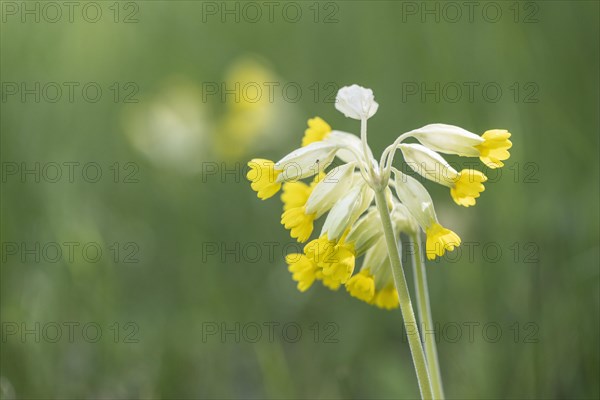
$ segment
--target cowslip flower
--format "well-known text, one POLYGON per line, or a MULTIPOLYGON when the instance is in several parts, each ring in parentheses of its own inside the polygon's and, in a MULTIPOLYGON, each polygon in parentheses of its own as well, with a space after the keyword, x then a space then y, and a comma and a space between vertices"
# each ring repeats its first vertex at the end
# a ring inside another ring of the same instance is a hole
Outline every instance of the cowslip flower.
MULTIPOLYGON (((280 221, 300 243, 306 243, 302 253, 287 254, 285 260, 299 291, 306 292, 318 281, 331 290, 337 290, 343 285, 351 296, 368 304, 387 310, 400 308, 406 327, 412 328, 408 337, 422 398, 444 397, 435 348, 435 339, 426 336, 427 359, 420 338, 407 284, 399 254, 399 238, 402 233, 409 235, 416 246, 420 246, 420 231, 426 235, 426 256, 431 260, 455 249, 461 242, 460 237, 438 220, 432 199, 422 182, 392 166, 398 148, 405 164, 425 179, 448 187, 454 203, 466 207, 472 207, 485 189, 486 176, 482 172, 472 169, 455 170, 440 153, 469 157, 477 157, 490 168, 499 168, 510 155, 508 151, 512 145, 509 131, 497 129, 489 130, 480 136, 459 127, 443 124, 432 124, 401 134, 383 153, 379 161, 374 157, 367 140, 367 122, 378 110, 372 90, 354 85, 339 90, 334 107, 346 116, 360 121, 360 136, 335 130, 320 117, 310 118, 300 147, 276 162, 263 159, 251 159, 247 176, 258 197, 264 200, 282 190, 283 213, 280 221), (323 216, 324 220, 320 233, 313 235, 315 221, 323 216), (335 158, 340 159, 341 165, 330 167, 335 158)), ((427 298, 424 268, 418 248, 413 261, 420 318, 433 326, 427 298)))
POLYGON ((481 137, 464 129, 456 126, 438 123, 427 125, 421 128, 411 131, 411 136, 415 138, 432 150, 447 154, 454 154, 469 157, 479 157, 484 164, 493 169, 501 167, 505 164, 501 163, 510 157, 508 150, 512 147, 512 143, 509 139, 511 135, 507 130, 494 129, 486 131, 481 137))
POLYGON ((260 199, 268 199, 280 191, 283 204, 281 223, 299 243, 305 243, 303 253, 289 254, 285 260, 299 291, 305 292, 317 281, 335 291, 343 285, 351 296, 380 308, 393 309, 399 306, 380 214, 374 204, 376 192, 383 193, 395 238, 402 233, 414 234, 420 230, 425 233, 427 259, 440 257, 460 245, 461 239, 456 233, 442 225, 435 212, 433 201, 424 185, 413 177, 401 172, 392 165, 397 149, 402 155, 405 163, 419 175, 433 182, 448 187, 454 203, 467 207, 475 205, 487 179, 482 172, 472 169, 455 170, 439 153, 478 158, 491 169, 501 167, 510 154, 510 132, 497 129, 489 130, 480 136, 459 127, 445 124, 431 124, 402 134, 384 151, 380 160, 375 159, 367 141, 366 122, 379 111, 372 90, 353 85, 339 90, 335 107, 346 116, 361 121, 360 136, 334 129, 319 116, 309 119, 300 147, 276 162, 258 158, 250 161, 247 176, 260 199), (315 221, 324 217, 321 232, 314 233, 315 221), (330 166, 335 158, 339 159, 340 165, 330 166), (412 138, 419 142, 406 142, 412 138))
POLYGON ((459 172, 451 166, 436 152, 420 144, 400 144, 400 148, 409 166, 423 177, 450 188, 450 194, 456 204, 468 207, 474 205, 481 192, 485 190, 483 183, 488 179, 482 172, 471 169, 465 169, 459 172))

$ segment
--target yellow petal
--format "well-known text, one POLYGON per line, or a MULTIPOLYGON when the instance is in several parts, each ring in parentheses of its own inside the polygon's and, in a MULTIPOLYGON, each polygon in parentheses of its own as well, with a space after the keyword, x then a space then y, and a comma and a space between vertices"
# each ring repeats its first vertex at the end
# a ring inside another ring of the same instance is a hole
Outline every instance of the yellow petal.
POLYGON ((471 206, 476 204, 476 198, 480 197, 480 193, 486 189, 482 182, 487 181, 487 177, 482 172, 469 169, 464 169, 459 174, 457 179, 454 183, 450 190, 451 195, 456 204, 467 207, 471 206))
POLYGON ((347 291, 354 297, 359 299, 368 303, 372 300, 375 294, 375 282, 368 268, 366 268, 359 273, 353 276, 347 281, 346 286, 347 291))
POLYGON ((504 166, 502 161, 507 159, 511 156, 508 150, 512 147, 512 143, 509 139, 511 135, 507 130, 496 129, 487 131, 481 136, 485 141, 476 147, 480 153, 480 160, 492 169, 504 166))
POLYGON ((426 233, 427 237, 426 244, 426 252, 428 260, 433 260, 436 256, 440 257, 444 255, 446 250, 453 251, 455 247, 459 246, 461 242, 460 237, 454 232, 444 227, 438 223, 435 223, 427 229, 426 233))
POLYGON ((306 146, 311 143, 323 140, 332 130, 329 124, 319 117, 315 117, 308 120, 308 127, 305 131, 305 134, 302 140, 302 147, 306 146))
POLYGON ((281 172, 280 170, 275 170, 273 161, 264 159, 253 159, 247 164, 250 168, 246 176, 251 183, 251 188, 256 191, 259 198, 264 200, 271 197, 278 192, 281 187, 281 183, 275 181, 281 172))

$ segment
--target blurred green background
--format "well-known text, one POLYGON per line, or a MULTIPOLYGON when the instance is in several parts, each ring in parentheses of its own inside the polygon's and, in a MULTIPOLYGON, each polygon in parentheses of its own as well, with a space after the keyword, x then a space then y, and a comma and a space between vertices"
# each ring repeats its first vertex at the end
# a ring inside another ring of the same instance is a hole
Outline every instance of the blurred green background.
MULTIPOLYGON (((1 275, 2 329, 0 387, 4 398, 416 398, 419 392, 399 311, 386 312, 317 285, 304 294, 298 293, 282 258, 297 247, 280 224, 280 200, 258 201, 245 179, 245 161, 255 157, 278 159, 299 145, 308 118, 319 114, 336 129, 357 132, 359 124, 336 111, 331 100, 338 87, 355 83, 372 88, 381 107, 369 124, 370 144, 378 154, 402 132, 433 122, 453 123, 480 134, 493 127, 510 129, 514 146, 501 176, 489 171, 490 182, 475 208, 456 208, 445 189, 429 185, 441 220, 464 239, 463 251, 428 265, 431 300, 447 397, 480 399, 599 398, 599 167, 598 162, 599 58, 599 3, 594 1, 476 2, 471 15, 464 3, 363 1, 273 3, 140 1, 77 3, 70 21, 67 7, 58 2, 62 15, 44 2, 2 2, 1 51, 2 264, 1 275)), ((410 262, 405 268, 411 283, 410 262)))

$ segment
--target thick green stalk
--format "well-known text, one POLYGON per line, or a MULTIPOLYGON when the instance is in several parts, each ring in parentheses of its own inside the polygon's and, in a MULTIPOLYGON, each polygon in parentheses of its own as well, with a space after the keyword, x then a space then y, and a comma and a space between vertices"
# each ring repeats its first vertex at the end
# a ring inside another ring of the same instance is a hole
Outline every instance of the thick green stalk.
POLYGON ((426 273, 421 244, 420 234, 416 233, 410 236, 414 244, 412 264, 413 264, 413 271, 417 301, 417 307, 423 335, 425 340, 425 351, 432 384, 433 395, 435 399, 444 399, 444 394, 437 352, 434 327, 430 305, 426 273))
POLYGON ((432 389, 425 356, 421 342, 406 280, 400 258, 396 236, 393 227, 385 196, 385 192, 382 188, 375 190, 376 202, 380 215, 386 240, 391 265, 394 279, 399 298, 400 307, 417 377, 422 399, 433 399, 432 389))

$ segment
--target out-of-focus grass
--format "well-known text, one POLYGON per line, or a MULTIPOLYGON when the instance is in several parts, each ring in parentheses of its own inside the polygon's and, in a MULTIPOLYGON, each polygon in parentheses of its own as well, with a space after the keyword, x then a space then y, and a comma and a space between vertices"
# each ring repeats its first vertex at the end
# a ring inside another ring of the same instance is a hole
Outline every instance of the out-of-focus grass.
POLYGON ((0 387, 5 398, 61 397, 278 398, 415 398, 417 387, 407 343, 403 338, 399 312, 384 312, 318 286, 303 295, 297 292, 282 259, 283 246, 294 243, 279 224, 280 205, 276 199, 261 203, 248 187, 241 167, 251 157, 278 158, 299 145, 306 118, 319 114, 336 128, 356 132, 356 122, 343 118, 326 99, 334 86, 357 83, 373 88, 381 109, 369 123, 370 143, 377 153, 402 132, 434 121, 456 124, 478 133, 490 128, 508 128, 513 134, 512 156, 495 183, 490 183, 475 208, 455 208, 445 189, 430 186, 440 217, 474 248, 472 261, 465 245, 459 263, 446 259, 428 266, 433 313, 440 326, 439 351, 447 395, 452 398, 598 398, 598 344, 598 128, 599 11, 597 2, 538 2, 537 23, 514 23, 509 2, 499 2, 505 16, 497 23, 488 23, 477 13, 474 21, 420 23, 419 18, 402 19, 403 2, 337 2, 336 24, 313 23, 308 3, 299 3, 306 14, 300 21, 221 22, 217 17, 202 23, 202 2, 139 2, 138 23, 87 22, 25 23, 9 18, 1 27, 1 82, 98 82, 106 90, 101 101, 21 102, 17 96, 2 102, 2 171, 8 163, 97 162, 104 174, 97 184, 63 178, 57 183, 7 176, 2 182, 2 243, 96 242, 105 250, 101 260, 93 264, 76 255, 73 262, 24 261, 2 249, 1 316, 4 330, 8 323, 97 323, 104 333, 96 344, 83 339, 79 330, 71 344, 65 328, 58 343, 3 333, 0 387), (285 101, 277 88, 274 102, 241 104, 206 95, 207 84, 252 81, 296 82, 304 91, 298 102, 285 101), (411 82, 421 85, 478 82, 473 102, 464 94, 457 102, 416 95, 402 98, 411 82), (232 328, 254 322, 262 326, 262 337, 255 343, 231 335, 203 337, 208 322, 232 328), (114 82, 134 82, 139 103, 113 102, 108 87, 114 82), (262 255, 237 258, 231 254, 209 254, 207 246, 250 249, 257 243, 262 255), (123 263, 125 248, 115 263, 110 245, 136 244, 138 263, 123 263), (294 344, 281 335, 281 326, 294 322, 302 328, 302 338, 294 344), (486 101, 480 89, 492 81, 504 90, 498 102, 486 101), (123 183, 127 162, 136 166, 137 183, 123 183), (280 323, 271 341, 265 323, 280 323), (119 183, 114 183, 113 164, 118 163, 119 183), (123 341, 133 331, 137 344, 123 341), (503 253, 496 262, 493 250, 499 246, 503 253), (524 102, 536 87, 535 102, 524 102), (221 178, 222 166, 235 171, 221 178), (473 322, 474 336, 470 338, 468 324, 473 322), (495 327, 503 331, 494 343, 495 327), (131 321, 139 331, 124 328, 131 321), (120 335, 115 344, 115 321, 120 335))

